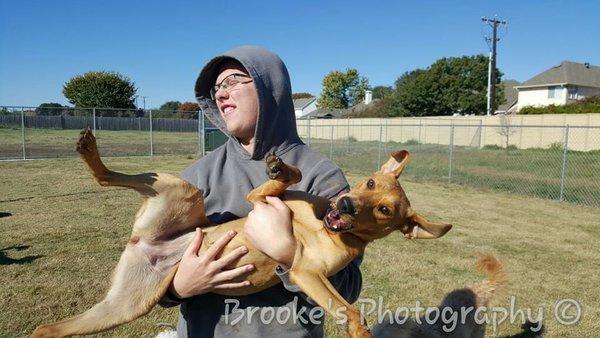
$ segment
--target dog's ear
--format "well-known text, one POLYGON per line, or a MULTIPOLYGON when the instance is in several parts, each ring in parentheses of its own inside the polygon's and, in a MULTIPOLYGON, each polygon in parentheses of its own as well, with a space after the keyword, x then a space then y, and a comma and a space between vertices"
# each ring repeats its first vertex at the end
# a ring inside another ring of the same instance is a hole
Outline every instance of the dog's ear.
POLYGON ((407 232, 404 232, 404 236, 408 239, 435 239, 443 236, 452 228, 452 224, 446 224, 432 223, 428 221, 417 213, 410 209, 408 219, 409 227, 407 228, 407 232))
POLYGON ((408 163, 409 157, 409 152, 405 150, 400 150, 402 151, 397 151, 392 153, 390 159, 381 167, 380 172, 386 174, 393 174, 397 178, 399 177, 404 169, 408 163))

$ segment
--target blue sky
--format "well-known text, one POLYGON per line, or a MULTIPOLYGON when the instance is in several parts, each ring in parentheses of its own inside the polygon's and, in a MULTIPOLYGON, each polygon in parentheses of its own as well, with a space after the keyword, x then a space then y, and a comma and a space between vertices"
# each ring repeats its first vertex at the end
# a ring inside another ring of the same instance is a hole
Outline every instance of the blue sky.
POLYGON ((93 70, 110 70, 119 72, 135 81, 139 95, 147 96, 147 108, 156 107, 168 100, 193 101, 193 83, 202 65, 213 56, 239 45, 250 44, 263 46, 278 53, 289 67, 294 92, 320 93, 322 77, 332 70, 353 67, 369 79, 371 85, 391 85, 404 72, 427 66, 442 57, 489 53, 483 37, 491 31, 479 18, 497 15, 510 23, 500 31, 498 66, 507 78, 523 81, 563 60, 600 64, 600 1, 490 1, 233 1, 80 1, 0 0, 0 105, 37 105, 43 102, 69 103, 62 95, 62 85, 72 76, 93 70))

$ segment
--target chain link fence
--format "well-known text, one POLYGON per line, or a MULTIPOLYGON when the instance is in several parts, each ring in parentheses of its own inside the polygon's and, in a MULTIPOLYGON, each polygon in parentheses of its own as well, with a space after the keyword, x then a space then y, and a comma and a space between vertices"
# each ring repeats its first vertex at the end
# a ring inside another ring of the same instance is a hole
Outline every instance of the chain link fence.
MULTIPOLYGON (((298 120, 298 130, 304 142, 334 161, 349 174, 355 173, 360 175, 377 170, 385 162, 392 151, 405 149, 411 152, 412 160, 404 175, 415 181, 434 181, 496 190, 596 207, 600 206, 600 126, 560 126, 515 124, 506 119, 496 124, 454 122, 434 123, 396 123, 391 118, 369 123, 359 119, 338 119, 334 120, 298 120)), ((175 111, 60 108, 0 107, 0 160, 69 157, 76 156, 74 146, 80 130, 90 126, 98 139, 102 156, 123 156, 184 155, 198 157, 224 143, 227 137, 202 118, 198 119, 198 112, 179 112, 175 111)))
POLYGON ((223 143, 226 137, 206 119, 198 119, 198 112, 190 111, 131 110, 123 109, 51 107, 47 108, 25 107, 0 107, 0 160, 69 157, 77 156, 74 147, 79 135, 78 131, 89 127, 99 141, 98 146, 103 156, 133 156, 178 155, 200 156, 223 143))
POLYGON ((404 172, 404 176, 417 181, 435 181, 503 191, 542 198, 569 202, 596 207, 600 207, 600 127, 580 126, 513 125, 506 123, 494 125, 440 124, 394 124, 384 120, 378 124, 357 124, 350 120, 346 122, 339 120, 332 123, 304 120, 298 122, 300 134, 306 143, 334 161, 348 173, 362 174, 378 170, 392 151, 405 149, 411 152, 411 163, 404 172))

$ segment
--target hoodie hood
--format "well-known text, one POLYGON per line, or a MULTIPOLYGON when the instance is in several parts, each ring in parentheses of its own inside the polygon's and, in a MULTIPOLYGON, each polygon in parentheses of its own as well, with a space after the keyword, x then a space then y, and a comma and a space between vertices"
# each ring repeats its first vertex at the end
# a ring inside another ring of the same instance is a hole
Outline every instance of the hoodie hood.
POLYGON ((242 158, 253 159, 262 159, 266 153, 273 151, 278 155, 283 153, 295 146, 302 143, 297 132, 289 74, 285 65, 277 55, 263 48, 252 46, 243 46, 231 50, 210 60, 201 71, 195 85, 195 94, 202 112, 212 123, 229 137, 228 141, 242 158), (242 64, 252 78, 257 92, 259 106, 258 119, 255 132, 255 145, 253 154, 248 154, 235 138, 227 132, 226 125, 215 102, 210 99, 210 89, 215 83, 220 66, 228 60, 234 60, 242 64))

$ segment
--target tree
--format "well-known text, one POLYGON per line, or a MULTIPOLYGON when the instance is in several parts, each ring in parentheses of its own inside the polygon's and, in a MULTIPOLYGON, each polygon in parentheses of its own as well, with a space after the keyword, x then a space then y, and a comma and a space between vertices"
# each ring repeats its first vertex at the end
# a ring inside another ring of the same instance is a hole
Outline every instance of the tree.
POLYGON ((177 110, 178 110, 182 103, 179 101, 167 101, 159 107, 159 110, 170 111, 173 113, 177 110))
POLYGON ((198 117, 198 112, 200 108, 198 104, 194 102, 183 102, 178 108, 177 115, 179 118, 186 119, 197 119, 198 117))
POLYGON ((515 133, 517 132, 516 128, 512 128, 512 122, 510 116, 506 115, 502 115, 500 118, 500 125, 497 129, 497 133, 505 138, 505 148, 508 152, 509 146, 510 136, 515 133))
POLYGON ((388 96, 393 94, 393 90, 392 87, 388 86, 376 86, 372 88, 373 99, 383 99, 388 96))
POLYGON ((370 88, 367 77, 361 77, 356 69, 348 69, 344 72, 340 71, 333 71, 329 73, 323 78, 322 83, 323 88, 320 97, 317 102, 320 107, 336 109, 342 109, 350 107, 360 102, 364 97, 364 92, 370 88))
MULTIPOLYGON (((451 115, 455 113, 468 114, 485 114, 487 102, 487 76, 488 58, 483 55, 474 55, 439 59, 427 69, 418 69, 404 74, 397 80, 394 94, 395 104, 392 113, 396 116, 424 116, 451 115)), ((504 93, 502 87, 497 87, 496 106, 504 102, 504 93)), ((501 81, 502 73, 497 70, 497 83, 501 81)))
MULTIPOLYGON (((63 87, 63 95, 76 107, 94 107, 130 109, 135 108, 134 99, 137 89, 131 80, 116 72, 98 71, 92 71, 84 74, 75 76, 65 83, 63 87)), ((123 112, 107 110, 103 115, 110 116, 124 115, 123 112)))
POLYGON ((182 103, 178 101, 167 101, 158 108, 158 111, 153 111, 153 117, 160 118, 173 118, 177 117, 177 110, 178 110, 182 103))
POLYGON ((65 114, 69 113, 68 112, 68 111, 64 109, 67 108, 58 103, 41 103, 35 110, 35 114, 39 116, 59 116, 65 114))
POLYGON ((293 93, 292 95, 292 99, 310 98, 315 97, 311 94, 306 92, 302 92, 298 93, 293 93))

